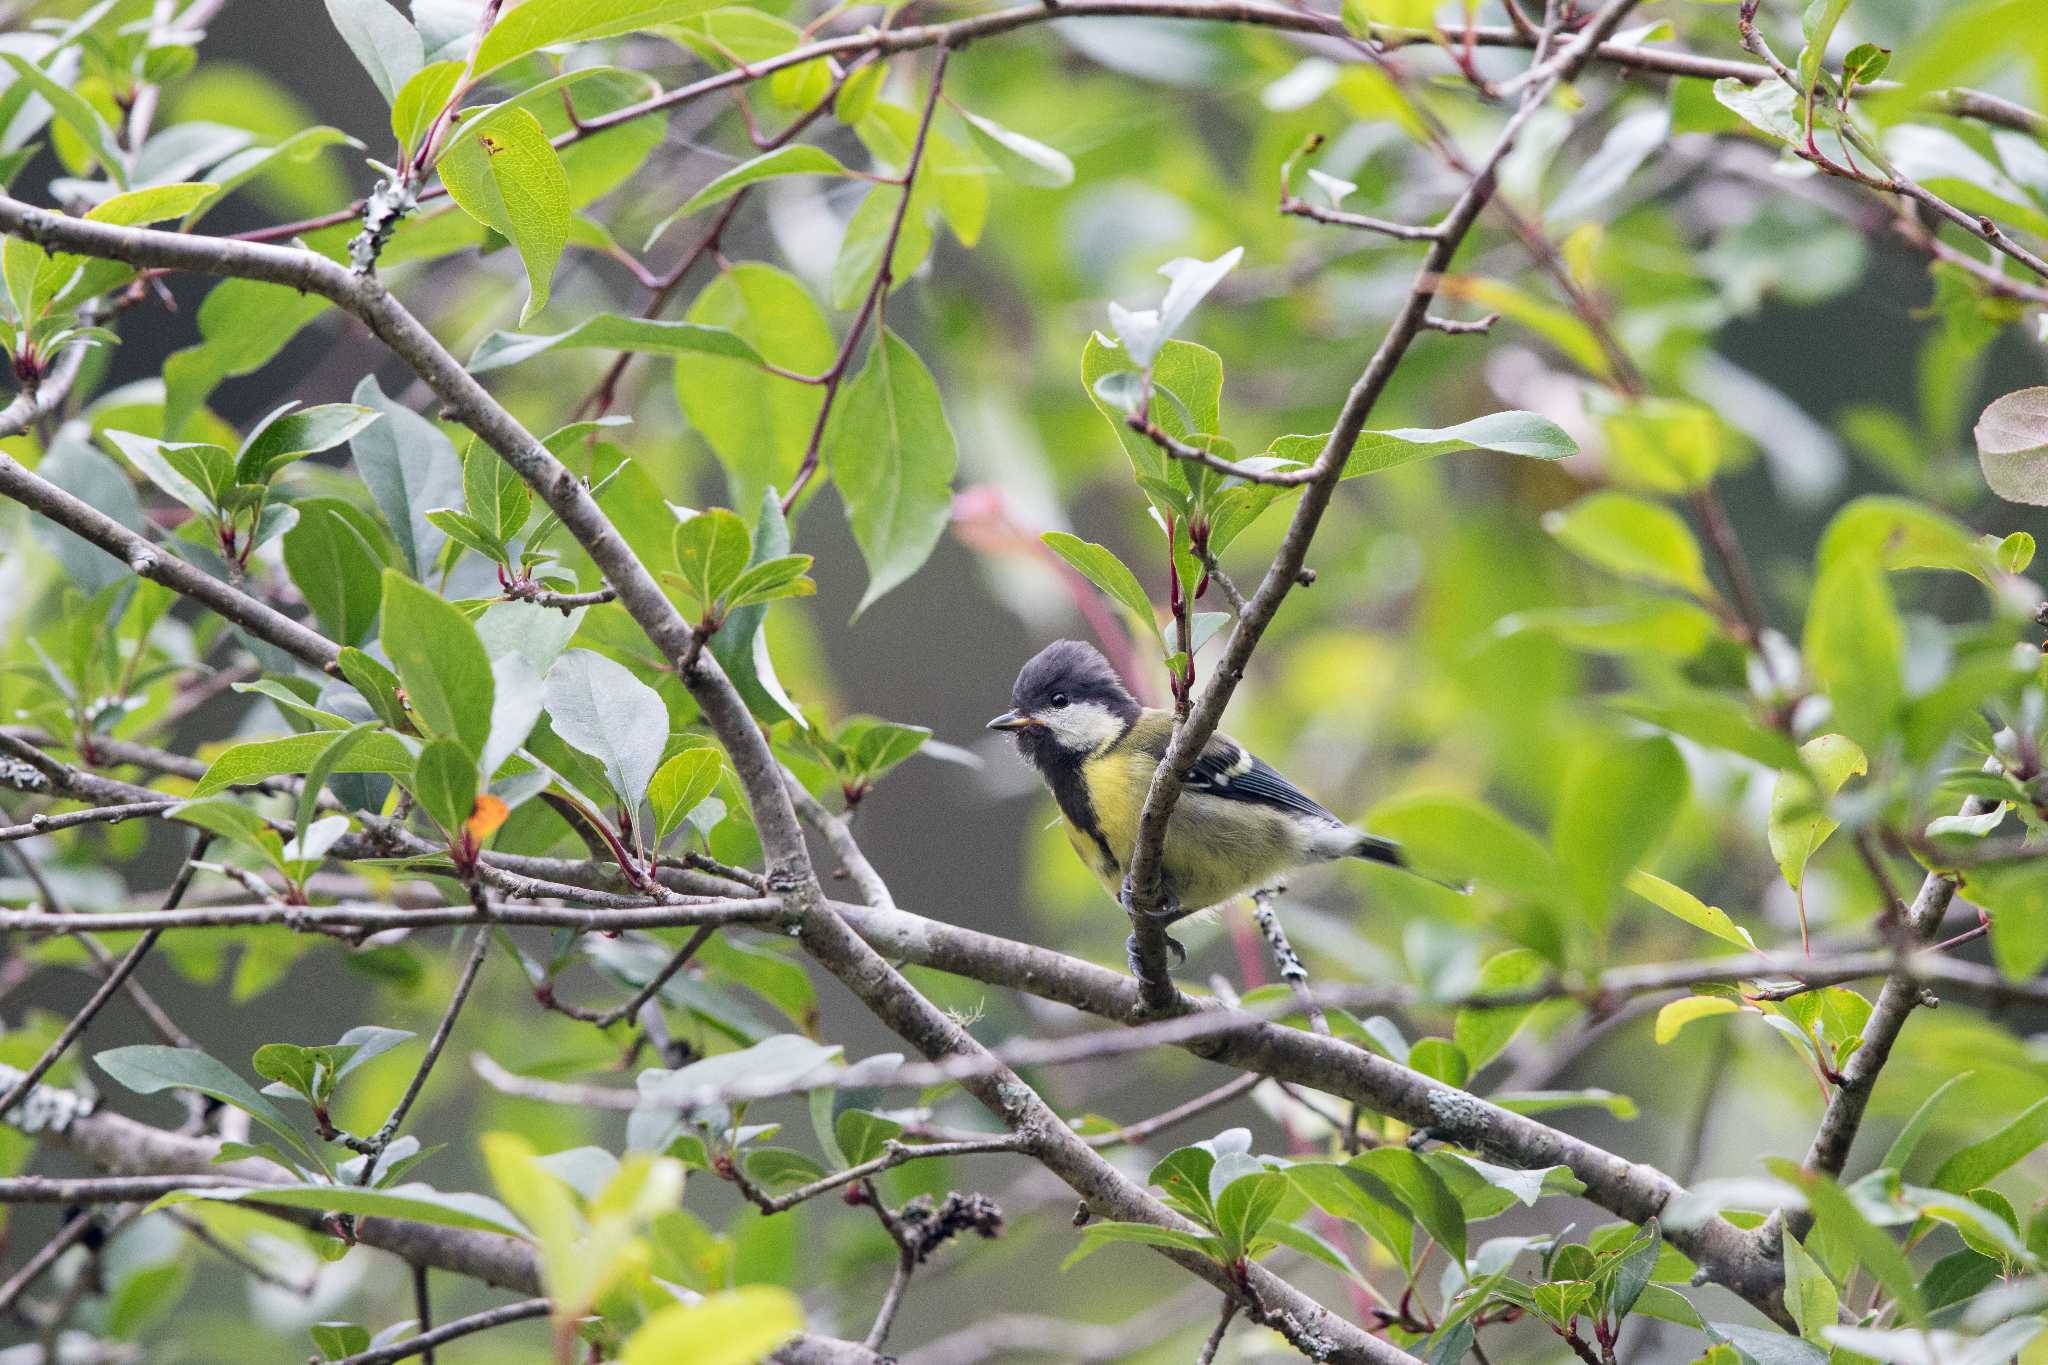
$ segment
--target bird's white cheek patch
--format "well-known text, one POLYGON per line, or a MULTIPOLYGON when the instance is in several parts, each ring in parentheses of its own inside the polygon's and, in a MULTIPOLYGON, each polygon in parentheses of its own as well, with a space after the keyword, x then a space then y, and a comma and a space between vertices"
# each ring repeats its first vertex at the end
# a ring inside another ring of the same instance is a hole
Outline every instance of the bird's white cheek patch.
POLYGON ((1095 703, 1083 703, 1046 711, 1039 716, 1063 748, 1079 752, 1092 751, 1117 738, 1123 731, 1123 722, 1107 708, 1095 703))

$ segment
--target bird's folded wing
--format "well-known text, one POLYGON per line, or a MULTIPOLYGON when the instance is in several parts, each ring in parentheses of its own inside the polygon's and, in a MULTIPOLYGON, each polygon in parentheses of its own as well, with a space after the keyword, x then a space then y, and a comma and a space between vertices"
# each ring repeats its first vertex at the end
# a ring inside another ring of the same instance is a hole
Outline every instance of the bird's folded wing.
POLYGON ((1217 735, 1211 740, 1185 779, 1184 790, 1217 798, 1266 805, 1339 823, 1334 815, 1288 781, 1285 777, 1227 736, 1217 735))

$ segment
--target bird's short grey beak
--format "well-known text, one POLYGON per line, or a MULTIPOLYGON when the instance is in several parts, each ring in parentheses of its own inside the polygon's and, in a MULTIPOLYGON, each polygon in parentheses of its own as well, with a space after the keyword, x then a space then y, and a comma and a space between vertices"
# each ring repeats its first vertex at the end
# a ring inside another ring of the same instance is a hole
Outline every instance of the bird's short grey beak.
POLYGON ((1031 716, 1012 709, 997 716, 986 724, 988 729, 1003 731, 1014 731, 1041 725, 1040 721, 1031 716))

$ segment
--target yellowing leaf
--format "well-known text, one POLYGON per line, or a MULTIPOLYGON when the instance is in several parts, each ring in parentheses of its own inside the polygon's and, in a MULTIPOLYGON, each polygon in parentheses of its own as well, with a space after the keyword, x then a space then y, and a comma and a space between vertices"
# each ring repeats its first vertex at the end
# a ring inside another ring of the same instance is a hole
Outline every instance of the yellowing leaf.
POLYGON ((501 827, 509 816, 509 807, 500 797, 489 793, 483 793, 476 798, 471 814, 464 824, 465 831, 473 841, 480 845, 501 827))
POLYGON ((1630 874, 1625 883, 1628 889, 1673 915, 1722 940, 1751 951, 1756 950, 1756 944, 1748 931, 1735 924, 1723 909, 1706 904, 1682 888, 1649 873, 1638 870, 1630 874))
POLYGON ((655 1312, 626 1342, 619 1358, 622 1365, 668 1365, 687 1360, 692 1365, 754 1365, 792 1336, 804 1330, 802 1307, 795 1294, 774 1285, 749 1285, 731 1291, 706 1296, 695 1303, 674 1305, 655 1312))
POLYGON ((1826 811, 1826 804, 1852 776, 1864 774, 1869 769, 1863 749, 1845 736, 1827 733, 1806 742, 1799 751, 1808 773, 1786 772, 1780 775, 1774 788, 1768 832, 1769 844, 1787 882, 1795 890, 1801 889, 1805 864, 1839 825, 1826 811))
POLYGON ((1654 1034, 1656 1042, 1661 1045, 1670 1043, 1686 1025, 1696 1020, 1734 1012, 1740 1008, 1733 1000, 1714 996, 1690 996, 1669 1003, 1660 1009, 1655 1023, 1654 1034))

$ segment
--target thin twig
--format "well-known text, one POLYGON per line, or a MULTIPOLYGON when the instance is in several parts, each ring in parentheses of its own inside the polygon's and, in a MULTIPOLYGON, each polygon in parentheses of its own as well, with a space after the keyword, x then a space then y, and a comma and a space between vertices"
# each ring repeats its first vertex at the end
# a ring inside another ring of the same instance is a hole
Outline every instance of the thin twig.
POLYGON ((387 1346, 345 1357, 334 1365, 384 1365, 422 1355, 431 1358, 432 1347, 503 1325, 548 1316, 553 1306, 547 1298, 532 1298, 465 1316, 387 1346))
POLYGON ((1322 224, 1345 227, 1406 241, 1432 241, 1438 239, 1441 227, 1405 224, 1356 213, 1320 207, 1288 193, 1280 200, 1279 211, 1284 214, 1301 217, 1322 224))
POLYGON ((1087 1139, 1091 1146, 1102 1147, 1142 1144, 1161 1131, 1222 1106, 1253 1090, 1268 1078, 1255 1072, 1240 1075, 1206 1093, 1151 1117, 1087 1139))
POLYGON ((1288 939, 1276 913, 1277 889, 1261 888, 1253 893, 1254 919, 1263 933, 1277 971, 1294 995, 1306 1016, 1312 1031, 1330 1037, 1331 1031, 1326 1014, 1310 989, 1308 974, 1304 965, 1288 939))
MULTIPOLYGON (((367 1140, 352 1140, 347 1145, 366 1157, 358 1184, 369 1185, 381 1157, 398 1132, 408 1112, 417 1099, 450 1035, 491 947, 492 933, 490 925, 481 925, 476 931, 474 945, 461 973, 453 995, 429 1041, 426 1051, 400 1099, 375 1134, 367 1140)), ((473 891, 479 913, 488 917, 490 912, 482 902, 482 892, 473 891)))
POLYGON ((875 1212, 883 1227, 898 1248, 898 1259, 890 1283, 862 1345, 871 1350, 879 1350, 886 1339, 906 1295, 909 1282, 917 1267, 918 1259, 913 1248, 905 1236, 898 1220, 881 1199, 871 1181, 863 1184, 864 1200, 875 1212))
POLYGON ((1235 1298, 1226 1298, 1218 1320, 1197 1356, 1195 1365, 1212 1365, 1226 1333, 1241 1306, 1235 1298))
MULTIPOLYGON (((138 939, 46 1049, 12 1086, 0 1093, 0 1115, 6 1115, 36 1085, 133 974, 161 936, 162 929, 149 929, 138 939)), ((164 909, 174 910, 190 885, 198 862, 213 837, 202 830, 196 834, 183 866, 165 897, 164 909)))
POLYGON ((881 245, 878 269, 830 368, 819 378, 825 393, 799 466, 780 504, 786 515, 794 506, 820 464, 822 444, 832 410, 859 343, 871 320, 879 318, 888 292, 894 283, 893 258, 909 209, 952 49, 949 43, 939 47, 917 127, 901 177, 900 198, 881 245))
POLYGON ((80 1205, 141 1202, 189 1188, 261 1188, 249 1181, 235 1177, 200 1174, 180 1174, 82 1178, 59 1178, 36 1176, 0 1178, 0 1205, 80 1205))
POLYGON ((735 1183, 742 1193, 765 1214, 780 1213, 818 1196, 860 1181, 913 1160, 1001 1152, 1019 1152, 1029 1144, 1014 1134, 995 1137, 920 1144, 886 1141, 881 1155, 779 1195, 770 1196, 748 1182, 735 1170, 735 1183))

